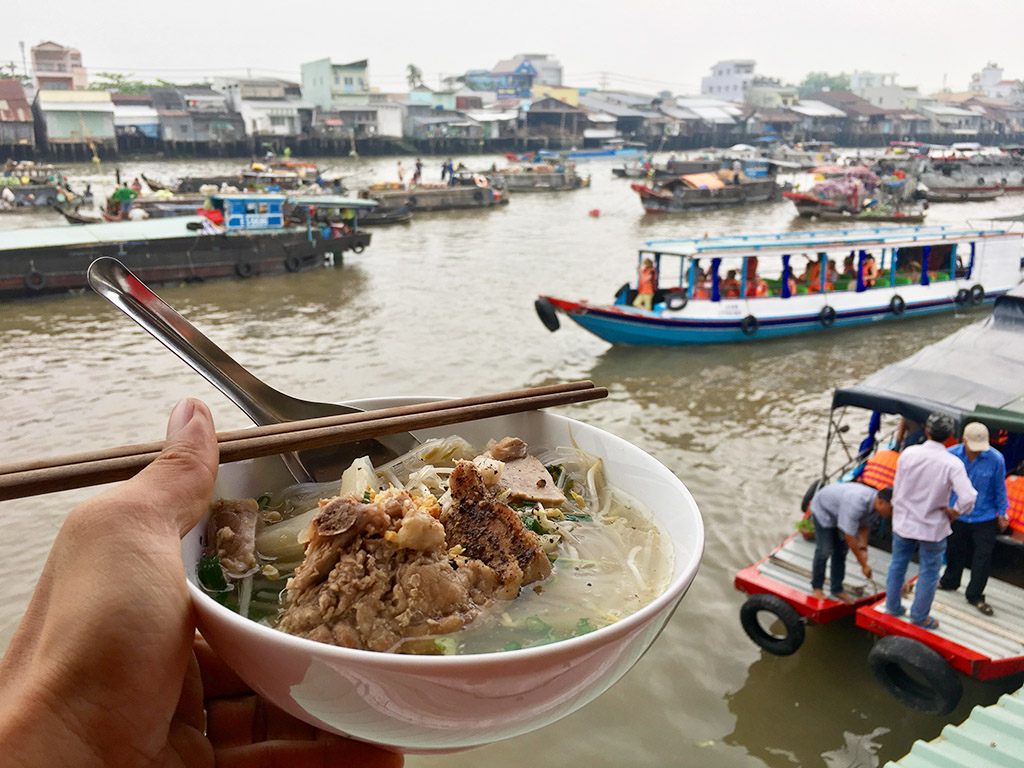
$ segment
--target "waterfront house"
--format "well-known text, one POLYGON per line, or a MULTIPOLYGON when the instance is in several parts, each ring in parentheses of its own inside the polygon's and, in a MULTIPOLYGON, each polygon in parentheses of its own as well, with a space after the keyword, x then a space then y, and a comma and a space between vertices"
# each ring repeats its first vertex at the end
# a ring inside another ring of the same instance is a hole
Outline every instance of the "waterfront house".
POLYGON ((745 127, 744 133, 749 136, 776 136, 788 142, 795 141, 797 129, 803 121, 805 117, 788 109, 782 108, 759 107, 748 105, 739 120, 745 127))
POLYGON ((514 139, 518 134, 517 128, 520 114, 517 109, 468 109, 463 112, 468 119, 472 120, 481 126, 482 138, 489 140, 504 139, 514 139))
POLYGON ((880 128, 883 135, 887 136, 894 140, 909 140, 928 134, 930 123, 929 118, 917 112, 910 110, 885 110, 880 128))
POLYGON ((66 47, 51 41, 47 41, 31 48, 32 69, 35 74, 35 90, 84 90, 88 87, 87 74, 82 64, 81 54, 77 49, 66 47))
POLYGON ((651 97, 641 97, 631 94, 592 91, 579 96, 579 106, 587 111, 610 115, 615 118, 615 127, 620 136, 625 137, 645 138, 643 129, 646 119, 658 113, 644 112, 632 105, 649 106, 651 102, 651 97))
POLYGON ((69 91, 44 89, 37 92, 33 108, 35 120, 37 146, 53 153, 65 153, 73 157, 87 149, 96 151, 101 147, 113 149, 116 145, 114 118, 114 107, 110 93, 103 91, 69 91))
POLYGON ((547 97, 532 102, 525 114, 525 124, 528 136, 570 141, 582 140, 588 120, 586 111, 582 108, 573 106, 558 99, 547 97))
POLYGON ((344 64, 334 64, 329 57, 301 64, 302 97, 324 112, 331 112, 339 103, 366 103, 370 92, 368 68, 368 60, 364 59, 344 64))
POLYGON ((33 115, 20 80, 16 78, 0 78, 0 158, 24 154, 16 148, 31 148, 35 146, 35 131, 33 115))
POLYGON ((111 95, 114 111, 115 133, 119 139, 123 136, 142 137, 153 139, 160 139, 159 113, 153 106, 152 98, 148 95, 142 94, 122 94, 116 93, 111 95))
POLYGON ((719 99, 724 99, 741 102, 745 100, 746 89, 753 83, 755 76, 754 71, 757 61, 749 59, 732 59, 721 61, 713 65, 709 76, 702 78, 701 87, 701 95, 719 99))
POLYGON ((845 128, 847 123, 847 116, 844 111, 822 101, 811 99, 802 99, 797 103, 788 108, 802 117, 800 126, 805 138, 828 139, 833 139, 839 136, 845 128))
MULTIPOLYGON (((355 140, 374 138, 402 138, 406 110, 403 104, 393 101, 383 94, 370 94, 370 100, 364 103, 337 103, 330 112, 318 112, 318 132, 330 126, 325 121, 331 119, 341 120, 343 128, 335 123, 332 127, 345 136, 354 136, 355 140)), ((429 105, 424 105, 425 109, 429 110, 429 105)))
POLYGON ((277 79, 242 79, 218 78, 212 88, 224 94, 232 110, 240 114, 247 134, 252 136, 299 137, 308 134, 312 124, 315 105, 302 99, 300 84, 277 79))
POLYGON ((944 134, 959 136, 976 136, 981 130, 982 115, 971 110, 956 106, 936 103, 922 106, 920 111, 930 119, 930 132, 935 135, 944 134))
POLYGON ((893 110, 917 110, 921 103, 930 100, 918 92, 916 87, 897 85, 895 73, 879 73, 855 71, 850 76, 850 91, 863 98, 873 105, 888 111, 893 110))
POLYGON ((822 102, 838 109, 846 114, 847 120, 844 132, 847 136, 876 136, 882 133, 881 126, 884 119, 885 110, 872 104, 865 99, 848 90, 831 90, 816 92, 807 98, 822 102))
POLYGON ((411 103, 428 105, 432 108, 453 111, 456 109, 456 99, 454 91, 436 91, 425 85, 421 84, 410 90, 407 100, 411 103))
POLYGON ((245 131, 241 115, 229 108, 225 95, 214 90, 207 84, 196 85, 152 87, 147 92, 158 115, 160 126, 160 137, 164 142, 193 145, 192 149, 203 147, 221 146, 245 140, 245 131))

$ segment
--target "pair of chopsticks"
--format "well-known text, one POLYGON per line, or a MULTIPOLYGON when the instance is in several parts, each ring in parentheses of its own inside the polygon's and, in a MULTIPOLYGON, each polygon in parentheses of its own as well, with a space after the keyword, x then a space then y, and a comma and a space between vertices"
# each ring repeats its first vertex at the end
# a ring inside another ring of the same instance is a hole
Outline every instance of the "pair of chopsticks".
MULTIPOLYGON (((501 393, 374 410, 217 433, 221 464, 297 451, 336 445, 393 434, 604 398, 608 389, 595 387, 590 380, 518 390, 501 393)), ((159 455, 164 445, 163 440, 95 451, 0 465, 0 501, 125 480, 139 472, 159 455)))

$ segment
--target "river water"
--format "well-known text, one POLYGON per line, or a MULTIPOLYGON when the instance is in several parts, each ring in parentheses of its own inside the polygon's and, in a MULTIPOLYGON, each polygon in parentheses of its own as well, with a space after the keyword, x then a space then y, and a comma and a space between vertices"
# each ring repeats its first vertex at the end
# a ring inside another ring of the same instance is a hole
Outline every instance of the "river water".
MULTIPOLYGON (((788 202, 695 215, 646 217, 627 181, 612 178, 608 162, 580 165, 592 186, 573 192, 517 196, 502 209, 417 215, 412 223, 374 230, 372 246, 336 270, 158 289, 163 297, 254 373, 278 389, 313 400, 419 393, 461 396, 584 378, 610 388, 609 400, 564 410, 640 445, 676 473, 695 495, 708 532, 701 572, 664 633, 624 680, 583 710, 542 731, 470 752, 442 757, 409 757, 416 768, 597 766, 874 766, 905 755, 915 739, 933 739, 947 723, 961 722, 975 705, 993 703, 1008 686, 966 681, 962 704, 945 718, 905 710, 871 678, 866 659, 873 637, 847 621, 809 629, 804 647, 792 657, 771 657, 746 638, 737 616, 744 597, 732 587, 734 573, 765 555, 793 529, 801 496, 820 468, 831 393, 985 315, 985 310, 769 342, 684 349, 613 348, 567 321, 555 335, 543 328, 531 306, 538 293, 604 300, 634 275, 637 246, 646 238, 806 229, 788 202)), ((162 438, 166 415, 180 398, 197 395, 211 405, 219 429, 243 427, 247 420, 229 401, 101 298, 86 295, 0 304, 0 413, 0 460, 8 461, 162 438)), ((59 525, 70 508, 94 489, 0 503, 6 536, 0 542, 0 649, 8 644, 59 525)), ((123 177, 237 172, 239 161, 121 163, 123 177)), ((963 224, 967 218, 1019 213, 1024 199, 1007 197, 994 203, 932 206, 929 223, 963 224)), ((352 185, 395 178, 397 159, 345 159, 322 160, 352 185)), ((114 167, 72 166, 71 179, 110 189, 114 167)), ((46 212, 0 216, 0 229, 61 223, 46 212)), ((438 178, 442 158, 426 158, 425 179, 438 178)), ((502 158, 474 157, 466 165, 483 168, 502 158)), ((416 158, 403 157, 407 174, 416 158)))

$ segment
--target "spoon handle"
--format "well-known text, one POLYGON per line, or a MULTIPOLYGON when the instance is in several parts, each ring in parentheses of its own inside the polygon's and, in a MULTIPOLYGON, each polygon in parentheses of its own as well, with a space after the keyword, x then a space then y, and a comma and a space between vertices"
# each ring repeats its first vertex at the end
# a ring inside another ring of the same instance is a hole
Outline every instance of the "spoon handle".
POLYGON ((88 281, 92 289, 116 306, 226 395, 258 425, 264 426, 286 420, 283 416, 272 411, 265 403, 288 396, 273 389, 251 374, 159 297, 115 258, 101 257, 92 262, 88 271, 88 281))

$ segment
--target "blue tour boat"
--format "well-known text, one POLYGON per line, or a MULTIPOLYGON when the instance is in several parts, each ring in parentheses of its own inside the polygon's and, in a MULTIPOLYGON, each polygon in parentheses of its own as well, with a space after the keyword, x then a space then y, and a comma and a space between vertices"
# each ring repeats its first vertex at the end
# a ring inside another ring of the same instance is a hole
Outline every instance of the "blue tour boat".
POLYGON ((559 312, 609 343, 640 345, 684 345, 746 341, 910 317, 989 303, 1021 282, 1021 233, 1002 229, 955 229, 947 227, 892 227, 658 240, 645 242, 638 259, 652 259, 657 273, 652 310, 633 307, 636 285, 623 284, 612 303, 604 304, 541 295, 534 304, 540 318, 552 332, 559 327, 559 312))

